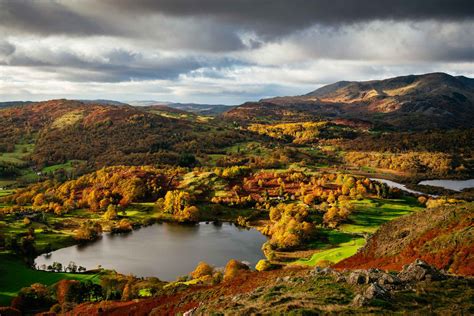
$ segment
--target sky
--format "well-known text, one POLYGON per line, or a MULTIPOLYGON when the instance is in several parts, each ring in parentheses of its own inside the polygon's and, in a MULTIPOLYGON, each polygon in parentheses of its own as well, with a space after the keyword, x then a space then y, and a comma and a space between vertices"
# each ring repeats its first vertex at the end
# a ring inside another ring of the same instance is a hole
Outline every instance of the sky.
POLYGON ((305 94, 323 85, 342 80, 372 80, 402 75, 438 72, 474 77, 474 0, 178 0, 88 0, 50 1, 0 0, 0 101, 23 100, 35 101, 62 98, 78 99, 147 100, 220 104, 239 104, 268 97, 305 94))

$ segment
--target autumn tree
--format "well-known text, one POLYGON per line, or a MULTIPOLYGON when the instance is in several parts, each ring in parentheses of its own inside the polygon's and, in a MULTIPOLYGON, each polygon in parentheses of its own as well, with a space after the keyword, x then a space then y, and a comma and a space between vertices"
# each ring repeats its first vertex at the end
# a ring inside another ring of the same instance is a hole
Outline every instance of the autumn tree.
POLYGON ((90 241, 94 240, 98 238, 102 232, 102 228, 100 224, 99 223, 88 220, 88 221, 83 222, 80 227, 76 232, 75 236, 76 240, 85 242, 86 241, 90 241))
POLYGON ((191 272, 191 277, 194 279, 198 279, 204 276, 208 276, 213 274, 214 270, 215 269, 205 262, 201 261, 197 266, 193 272, 191 272))
POLYGON ((249 270, 249 267, 243 263, 238 261, 234 259, 230 259, 232 260, 229 260, 225 267, 224 274, 224 281, 228 281, 236 277, 241 271, 245 271, 249 270))

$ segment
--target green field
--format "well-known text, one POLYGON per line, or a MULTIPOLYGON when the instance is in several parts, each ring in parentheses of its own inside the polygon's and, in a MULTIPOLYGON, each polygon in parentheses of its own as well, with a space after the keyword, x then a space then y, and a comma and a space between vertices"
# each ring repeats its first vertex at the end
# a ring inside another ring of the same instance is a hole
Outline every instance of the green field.
POLYGON ((32 152, 33 152, 34 148, 34 144, 19 144, 15 145, 15 150, 12 152, 8 152, 0 153, 0 161, 9 163, 18 164, 23 164, 25 163, 24 158, 32 152))
POLYGON ((11 194, 15 191, 13 190, 0 190, 0 197, 6 196, 11 194))
POLYGON ((42 173, 46 174, 47 173, 52 173, 60 169, 64 169, 66 171, 73 171, 74 169, 74 164, 82 161, 80 160, 70 160, 65 163, 62 164, 58 164, 46 167, 42 169, 42 173))
POLYGON ((339 230, 327 230, 323 229, 319 234, 325 241, 318 241, 310 245, 321 250, 307 259, 301 259, 294 262, 296 264, 314 266, 322 261, 329 261, 335 263, 354 255, 365 243, 364 235, 373 233, 383 224, 396 218, 421 209, 415 198, 411 197, 406 197, 399 199, 366 199, 352 202, 355 208, 349 218, 349 223, 343 224, 339 226, 339 230))
POLYGON ((294 264, 299 264, 304 265, 315 266, 318 262, 325 261, 329 261, 334 263, 338 262, 355 254, 359 248, 365 244, 365 238, 355 238, 347 242, 341 243, 335 248, 324 250, 314 254, 308 259, 301 259, 294 262, 294 264))
POLYGON ((376 231, 380 225, 399 217, 422 209, 416 199, 412 197, 406 197, 399 199, 366 199, 353 202, 355 209, 349 217, 349 223, 340 226, 341 231, 349 233, 372 233, 376 231))
POLYGON ((47 272, 35 270, 28 267, 18 258, 8 253, 0 253, 0 306, 9 305, 11 300, 21 288, 29 286, 34 283, 39 283, 47 285, 51 285, 63 279, 71 279, 84 281, 89 279, 93 282, 99 282, 99 274, 82 274, 60 273, 47 272))

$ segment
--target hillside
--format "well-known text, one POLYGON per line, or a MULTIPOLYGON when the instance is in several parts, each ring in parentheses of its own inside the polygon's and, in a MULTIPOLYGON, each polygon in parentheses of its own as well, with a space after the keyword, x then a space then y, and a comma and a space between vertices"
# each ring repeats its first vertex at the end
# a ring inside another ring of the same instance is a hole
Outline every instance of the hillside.
POLYGON ((443 73, 433 73, 421 75, 411 75, 387 79, 361 82, 343 81, 322 87, 305 95, 290 97, 281 97, 266 99, 253 103, 246 103, 225 113, 224 117, 231 120, 244 121, 285 120, 290 121, 324 117, 336 118, 365 119, 381 125, 386 125, 406 129, 419 129, 465 127, 472 127, 474 116, 474 79, 461 76, 454 77, 443 73))
POLYGON ((473 281, 469 279, 446 277, 430 267, 414 263, 401 274, 390 274, 379 271, 338 272, 331 269, 300 269, 292 268, 261 272, 242 271, 232 279, 217 285, 198 285, 190 287, 171 287, 159 297, 132 301, 112 301, 97 303, 86 303, 78 305, 66 315, 244 315, 318 315, 351 314, 362 315, 411 314, 422 315, 471 314, 473 307, 473 281), (420 276, 416 274, 420 270, 427 273, 420 276))
POLYGON ((115 105, 99 104, 68 100, 53 100, 17 107, 10 107, 0 111, 0 152, 10 152, 23 144, 28 144, 32 154, 27 158, 37 166, 53 165, 73 160, 87 160, 91 165, 98 166, 121 164, 143 164, 166 163, 177 164, 182 153, 193 153, 204 150, 211 151, 222 146, 228 146, 240 140, 242 136, 240 132, 215 127, 216 125, 205 124, 157 114, 144 108, 138 108, 126 105, 115 105), (207 136, 210 131, 216 136, 211 140, 207 136))
POLYGON ((474 275, 474 256, 472 252, 474 245, 473 213, 474 203, 460 205, 456 207, 452 205, 443 206, 433 209, 428 209, 405 216, 385 224, 372 236, 364 247, 354 256, 342 261, 334 266, 337 268, 344 269, 375 268, 393 270, 400 270, 406 265, 419 258, 438 268, 457 274, 474 275))

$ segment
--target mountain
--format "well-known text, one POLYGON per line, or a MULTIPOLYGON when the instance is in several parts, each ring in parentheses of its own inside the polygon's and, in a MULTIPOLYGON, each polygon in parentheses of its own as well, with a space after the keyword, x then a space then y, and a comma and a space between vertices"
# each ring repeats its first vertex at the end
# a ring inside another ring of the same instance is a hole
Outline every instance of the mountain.
POLYGON ((196 114, 205 115, 216 115, 230 110, 233 106, 224 105, 220 104, 208 104, 186 103, 178 103, 159 101, 147 100, 142 101, 132 101, 127 103, 134 106, 164 106, 196 114))
POLYGON ((350 81, 342 81, 322 87, 305 95, 290 97, 277 97, 244 104, 224 113, 223 118, 239 121, 249 121, 282 120, 291 121, 327 118, 361 119, 370 121, 379 125, 390 126, 403 129, 415 129, 470 127, 474 127, 474 79, 461 76, 453 76, 443 73, 433 73, 421 75, 412 75, 380 80, 376 80, 360 82, 350 81))

